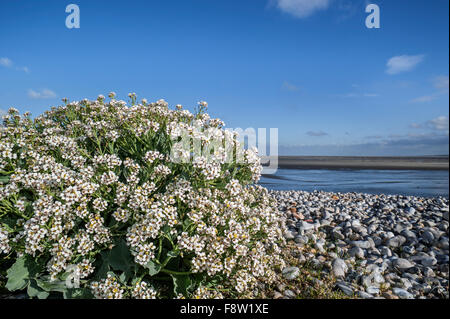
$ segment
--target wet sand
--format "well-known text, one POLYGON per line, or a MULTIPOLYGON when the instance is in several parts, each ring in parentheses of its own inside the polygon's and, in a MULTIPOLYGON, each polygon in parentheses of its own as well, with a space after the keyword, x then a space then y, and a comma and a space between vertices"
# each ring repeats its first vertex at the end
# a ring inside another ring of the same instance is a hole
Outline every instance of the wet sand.
MULTIPOLYGON (((449 156, 428 156, 406 157, 363 157, 341 156, 278 156, 278 168, 293 169, 356 169, 379 170, 449 170, 449 156)), ((261 163, 265 166, 265 162, 269 157, 261 157, 261 163)))

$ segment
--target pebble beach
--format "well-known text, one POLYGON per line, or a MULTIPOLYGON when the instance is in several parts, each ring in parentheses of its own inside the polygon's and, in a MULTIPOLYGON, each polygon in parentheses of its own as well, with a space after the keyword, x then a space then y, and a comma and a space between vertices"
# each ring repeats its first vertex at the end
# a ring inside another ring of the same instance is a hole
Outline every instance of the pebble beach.
MULTIPOLYGON (((277 199, 279 210, 285 213, 285 222, 287 230, 284 235, 287 240, 300 248, 308 248, 295 256, 300 264, 307 263, 321 269, 337 280, 334 288, 353 298, 419 299, 440 298, 449 298, 449 237, 448 232, 449 220, 449 199, 444 197, 431 198, 396 195, 374 195, 358 193, 332 193, 320 191, 309 192, 303 191, 272 191, 271 195, 277 199)), ((299 274, 298 267, 288 265, 281 273, 286 280, 294 280, 299 274)), ((275 291, 276 298, 290 298, 289 292, 275 291)))

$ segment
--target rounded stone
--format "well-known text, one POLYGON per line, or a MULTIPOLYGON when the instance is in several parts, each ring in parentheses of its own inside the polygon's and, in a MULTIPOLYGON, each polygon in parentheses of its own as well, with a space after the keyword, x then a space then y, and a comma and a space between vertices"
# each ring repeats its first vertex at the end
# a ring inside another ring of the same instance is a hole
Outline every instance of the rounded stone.
POLYGON ((298 277, 300 273, 300 271, 298 267, 287 267, 283 269, 282 272, 283 277, 288 280, 292 280, 298 277))

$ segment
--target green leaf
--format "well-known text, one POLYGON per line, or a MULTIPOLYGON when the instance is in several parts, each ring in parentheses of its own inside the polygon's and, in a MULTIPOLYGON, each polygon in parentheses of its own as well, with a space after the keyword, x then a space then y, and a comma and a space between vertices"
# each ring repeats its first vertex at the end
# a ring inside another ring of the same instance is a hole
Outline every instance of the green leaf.
POLYGON ((2 226, 7 229, 13 229, 15 228, 17 224, 17 220, 16 215, 14 218, 10 216, 7 215, 2 217, 2 226))
POLYGON ((175 295, 182 294, 183 296, 187 296, 188 290, 190 287, 192 283, 191 279, 189 275, 176 275, 170 274, 173 279, 174 287, 174 291, 175 295))
POLYGON ((109 270, 109 266, 107 262, 107 257, 108 253, 104 252, 99 253, 101 254, 102 258, 98 258, 95 263, 96 264, 95 267, 96 271, 95 274, 95 278, 99 280, 105 278, 109 270))
POLYGON ((30 280, 28 285, 27 292, 28 296, 32 297, 36 297, 39 299, 45 299, 49 296, 49 292, 45 291, 37 285, 36 281, 34 280, 30 280))
POLYGON ((30 268, 30 263, 28 255, 24 255, 16 260, 16 261, 7 271, 7 276, 8 280, 6 286, 9 291, 14 291, 24 289, 26 286, 30 277, 31 277, 30 272, 34 274, 35 271, 32 266, 30 268))
POLYGON ((89 289, 85 288, 77 288, 73 289, 66 289, 68 290, 64 292, 64 298, 67 299, 91 299, 94 297, 89 289))
POLYGON ((151 260, 146 264, 145 268, 147 268, 150 276, 153 276, 159 273, 162 267, 158 264, 151 260))
POLYGON ((172 251, 174 250, 170 251, 167 253, 168 258, 169 257, 174 258, 178 256, 179 254, 179 252, 177 251, 172 251))
POLYGON ((68 288, 67 287, 64 281, 53 281, 53 282, 36 279, 36 282, 39 287, 48 292, 54 291, 61 292, 66 292, 68 288))
POLYGON ((124 284, 126 284, 127 278, 126 274, 124 271, 119 277, 119 281, 124 284))
POLYGON ((134 261, 130 251, 126 244, 125 240, 121 239, 118 243, 113 249, 107 252, 101 254, 103 259, 102 269, 101 273, 107 272, 109 270, 109 266, 115 270, 119 270, 124 272, 125 276, 125 282, 132 276, 132 271, 134 267, 134 261))
POLYGON ((0 176, 0 183, 5 184, 7 184, 9 182, 10 178, 9 176, 0 176))
POLYGON ((121 240, 109 253, 108 261, 111 267, 117 270, 128 271, 131 266, 133 265, 133 258, 130 252, 128 247, 125 242, 125 240, 121 240))
POLYGON ((6 231, 10 232, 8 233, 13 233, 14 231, 15 230, 8 225, 9 224, 3 223, 1 224, 2 228, 6 229, 6 231))

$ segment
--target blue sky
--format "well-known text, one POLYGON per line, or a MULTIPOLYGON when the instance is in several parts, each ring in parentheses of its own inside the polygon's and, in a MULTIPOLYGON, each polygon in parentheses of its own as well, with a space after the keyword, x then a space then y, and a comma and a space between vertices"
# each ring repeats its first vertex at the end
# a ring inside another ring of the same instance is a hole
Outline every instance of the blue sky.
POLYGON ((448 154, 449 110, 448 82, 449 56, 449 0, 391 0, 387 1, 339 0, 214 0, 115 1, 85 0, 61 1, 4 0, 0 2, 0 110, 6 110, 12 106, 37 115, 54 105, 59 105, 62 97, 79 100, 114 91, 124 100, 128 92, 136 92, 139 98, 154 100, 164 98, 170 105, 181 104, 192 110, 198 100, 207 100, 211 115, 223 119, 229 127, 279 128, 280 153, 288 155, 419 155, 448 154), (367 29, 365 8, 370 2, 380 6, 381 25, 379 29, 367 29), (76 3, 80 9, 80 29, 66 29, 66 5, 76 3))

